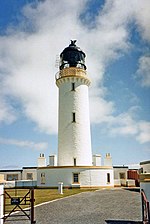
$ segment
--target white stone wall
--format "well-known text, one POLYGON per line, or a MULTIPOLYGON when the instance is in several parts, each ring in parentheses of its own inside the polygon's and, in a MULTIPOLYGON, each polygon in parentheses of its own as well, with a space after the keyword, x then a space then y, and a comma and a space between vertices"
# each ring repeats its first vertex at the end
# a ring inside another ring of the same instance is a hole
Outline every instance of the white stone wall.
POLYGON ((18 171, 20 170, 17 171, 13 170, 15 171, 11 170, 13 171, 9 170, 8 171, 4 170, 6 171, 1 171, 0 174, 3 174, 4 176, 4 180, 7 180, 7 175, 18 175, 18 180, 21 180, 22 178, 22 170, 18 171))
POLYGON ((149 202, 150 202, 150 173, 144 173, 146 174, 141 174, 140 177, 140 189, 143 189, 149 202))
POLYGON ((141 182, 140 185, 140 189, 143 189, 146 195, 148 201, 150 202, 150 181, 148 182, 141 182))
POLYGON ((114 179, 120 179, 120 173, 124 173, 125 175, 125 179, 127 179, 127 172, 128 168, 124 167, 116 167, 112 168, 114 169, 114 179))
POLYGON ((141 164, 141 168, 143 168, 143 173, 150 173, 150 163, 146 163, 148 164, 141 164))
POLYGON ((101 155, 93 155, 93 166, 101 166, 102 165, 101 162, 101 155))
POLYGON ((90 127, 89 110, 89 106, 88 87, 87 80, 82 77, 66 77, 61 79, 61 83, 59 83, 59 120, 58 143, 58 166, 74 166, 74 157, 76 160, 76 165, 80 166, 83 165, 92 165, 91 139, 90 127), (75 91, 71 91, 72 87, 72 83, 75 83, 75 91), (73 120, 73 111, 76 117, 76 122, 72 122, 73 120))
POLYGON ((42 167, 46 166, 46 158, 43 156, 42 158, 41 155, 38 159, 38 167, 42 167))
POLYGON ((69 168, 52 168, 38 169, 37 180, 37 186, 40 187, 57 187, 59 182, 63 182, 63 185, 67 187, 71 187, 73 184, 73 173, 78 173, 79 175, 79 181, 80 187, 103 187, 114 186, 114 181, 113 170, 108 168, 104 169, 105 168, 89 168, 91 167, 85 168, 87 167, 83 168, 67 167, 69 168), (45 183, 41 183, 41 175, 42 177, 44 173, 45 177, 45 183), (107 173, 110 173, 110 183, 107 182, 107 173))
POLYGON ((57 155, 50 155, 49 158, 49 166, 57 166, 57 155))
POLYGON ((27 180, 27 173, 32 173, 33 179, 32 180, 36 181, 37 179, 37 169, 32 169, 28 168, 30 169, 25 168, 27 169, 23 169, 22 174, 22 180, 27 180))

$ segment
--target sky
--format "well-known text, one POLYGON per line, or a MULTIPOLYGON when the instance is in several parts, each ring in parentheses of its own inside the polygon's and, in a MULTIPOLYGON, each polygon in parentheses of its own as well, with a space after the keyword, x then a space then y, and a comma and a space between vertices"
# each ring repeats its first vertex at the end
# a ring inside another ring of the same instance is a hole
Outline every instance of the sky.
POLYGON ((89 89, 90 114, 91 128, 92 148, 93 154, 101 154, 103 158, 107 152, 111 153, 113 165, 118 165, 137 164, 143 161, 150 159, 150 48, 150 0, 76 0, 77 1, 69 0, 0 0, 0 169, 15 169, 27 166, 36 166, 38 157, 40 153, 44 153, 47 159, 47 165, 49 155, 57 154, 58 116, 58 89, 55 83, 55 74, 59 71, 58 64, 59 56, 63 49, 69 45, 71 40, 77 40, 77 45, 86 53, 86 63, 88 75, 91 80, 91 85, 89 89))

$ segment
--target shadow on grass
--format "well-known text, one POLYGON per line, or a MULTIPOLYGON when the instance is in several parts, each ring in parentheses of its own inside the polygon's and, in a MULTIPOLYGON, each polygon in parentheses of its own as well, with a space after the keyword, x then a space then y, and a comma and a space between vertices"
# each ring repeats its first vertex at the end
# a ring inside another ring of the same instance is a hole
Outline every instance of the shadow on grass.
POLYGON ((108 224, 141 224, 144 222, 140 221, 135 221, 121 220, 106 220, 104 221, 108 224))

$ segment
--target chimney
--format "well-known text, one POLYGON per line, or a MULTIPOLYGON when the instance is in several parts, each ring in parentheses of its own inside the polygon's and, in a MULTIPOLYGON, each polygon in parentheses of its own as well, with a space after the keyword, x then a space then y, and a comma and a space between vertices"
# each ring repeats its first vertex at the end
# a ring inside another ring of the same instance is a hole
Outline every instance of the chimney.
POLYGON ((38 167, 45 167, 46 165, 46 159, 44 154, 42 153, 40 153, 40 157, 38 159, 38 167))

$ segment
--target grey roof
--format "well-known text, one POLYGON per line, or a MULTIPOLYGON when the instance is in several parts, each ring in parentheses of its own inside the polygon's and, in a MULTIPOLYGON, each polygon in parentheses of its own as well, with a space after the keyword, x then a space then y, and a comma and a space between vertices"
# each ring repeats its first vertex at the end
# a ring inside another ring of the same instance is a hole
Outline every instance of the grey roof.
POLYGON ((150 160, 146 161, 140 162, 140 165, 149 164, 150 164, 150 160))

